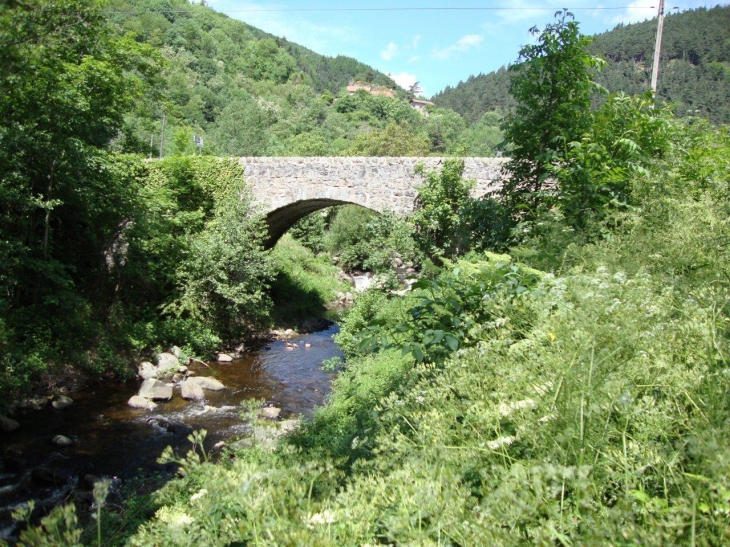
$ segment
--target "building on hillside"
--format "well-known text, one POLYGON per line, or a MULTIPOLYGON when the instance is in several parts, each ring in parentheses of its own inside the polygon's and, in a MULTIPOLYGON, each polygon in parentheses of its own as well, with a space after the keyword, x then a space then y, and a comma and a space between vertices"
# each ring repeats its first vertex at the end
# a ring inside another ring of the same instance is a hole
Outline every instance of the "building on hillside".
POLYGON ((427 106, 433 106, 435 103, 425 100, 426 99, 411 98, 409 102, 413 108, 425 115, 429 114, 426 111, 427 106))

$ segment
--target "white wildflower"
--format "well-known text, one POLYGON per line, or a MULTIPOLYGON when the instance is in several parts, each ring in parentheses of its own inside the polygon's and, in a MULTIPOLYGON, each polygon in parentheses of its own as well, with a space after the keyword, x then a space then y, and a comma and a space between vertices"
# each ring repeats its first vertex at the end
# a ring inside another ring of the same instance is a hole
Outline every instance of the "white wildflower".
POLYGON ((510 415, 513 411, 517 410, 528 409, 534 408, 537 404, 533 399, 528 398, 523 400, 506 404, 504 403, 500 403, 499 408, 500 415, 505 416, 510 415))
POLYGON ((497 450, 501 447, 511 445, 516 439, 512 436, 508 436, 506 437, 500 437, 492 441, 487 441, 487 446, 492 450, 497 450))
POLYGON ((335 522, 335 514, 328 510, 324 510, 323 512, 314 514, 307 517, 305 521, 309 529, 314 529, 315 525, 316 526, 327 524, 331 524, 335 522))
POLYGON ((192 496, 191 495, 190 502, 195 501, 201 498, 207 494, 208 493, 207 489, 204 488, 202 489, 192 496))

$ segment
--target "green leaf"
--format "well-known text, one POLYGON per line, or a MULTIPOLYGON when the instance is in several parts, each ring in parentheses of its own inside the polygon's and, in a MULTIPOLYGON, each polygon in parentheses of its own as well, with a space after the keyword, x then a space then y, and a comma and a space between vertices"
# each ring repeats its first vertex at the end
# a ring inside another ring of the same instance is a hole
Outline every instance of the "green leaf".
POLYGON ((459 340, 455 337, 453 335, 447 334, 445 337, 447 346, 453 351, 457 350, 459 346, 459 340))

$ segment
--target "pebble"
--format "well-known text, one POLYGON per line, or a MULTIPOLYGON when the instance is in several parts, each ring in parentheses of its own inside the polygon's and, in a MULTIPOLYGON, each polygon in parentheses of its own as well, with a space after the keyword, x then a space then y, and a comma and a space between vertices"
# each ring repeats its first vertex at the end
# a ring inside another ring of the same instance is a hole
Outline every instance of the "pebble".
POLYGON ((65 436, 61 435, 57 435, 52 438, 52 443, 58 446, 62 446, 63 447, 72 445, 74 441, 71 439, 65 436))

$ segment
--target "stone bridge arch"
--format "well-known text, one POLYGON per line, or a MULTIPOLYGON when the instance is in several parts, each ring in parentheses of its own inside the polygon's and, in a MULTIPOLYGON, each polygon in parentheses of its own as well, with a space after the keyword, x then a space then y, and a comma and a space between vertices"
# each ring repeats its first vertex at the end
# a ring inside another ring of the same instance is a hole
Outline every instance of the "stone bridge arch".
MULTIPOLYGON (((415 173, 415 166, 422 163, 427 170, 439 170, 445 158, 383 157, 246 157, 239 160, 244 172, 246 183, 252 191, 254 205, 259 207, 266 216, 269 232, 266 248, 272 247, 278 240, 296 221, 313 212, 333 205, 354 204, 382 213, 388 211, 408 216, 414 210, 417 193, 416 189, 422 182, 422 177, 415 173)), ((506 158, 464 158, 465 165, 464 178, 477 180, 473 193, 477 197, 496 191, 499 187, 499 175, 506 158)))

